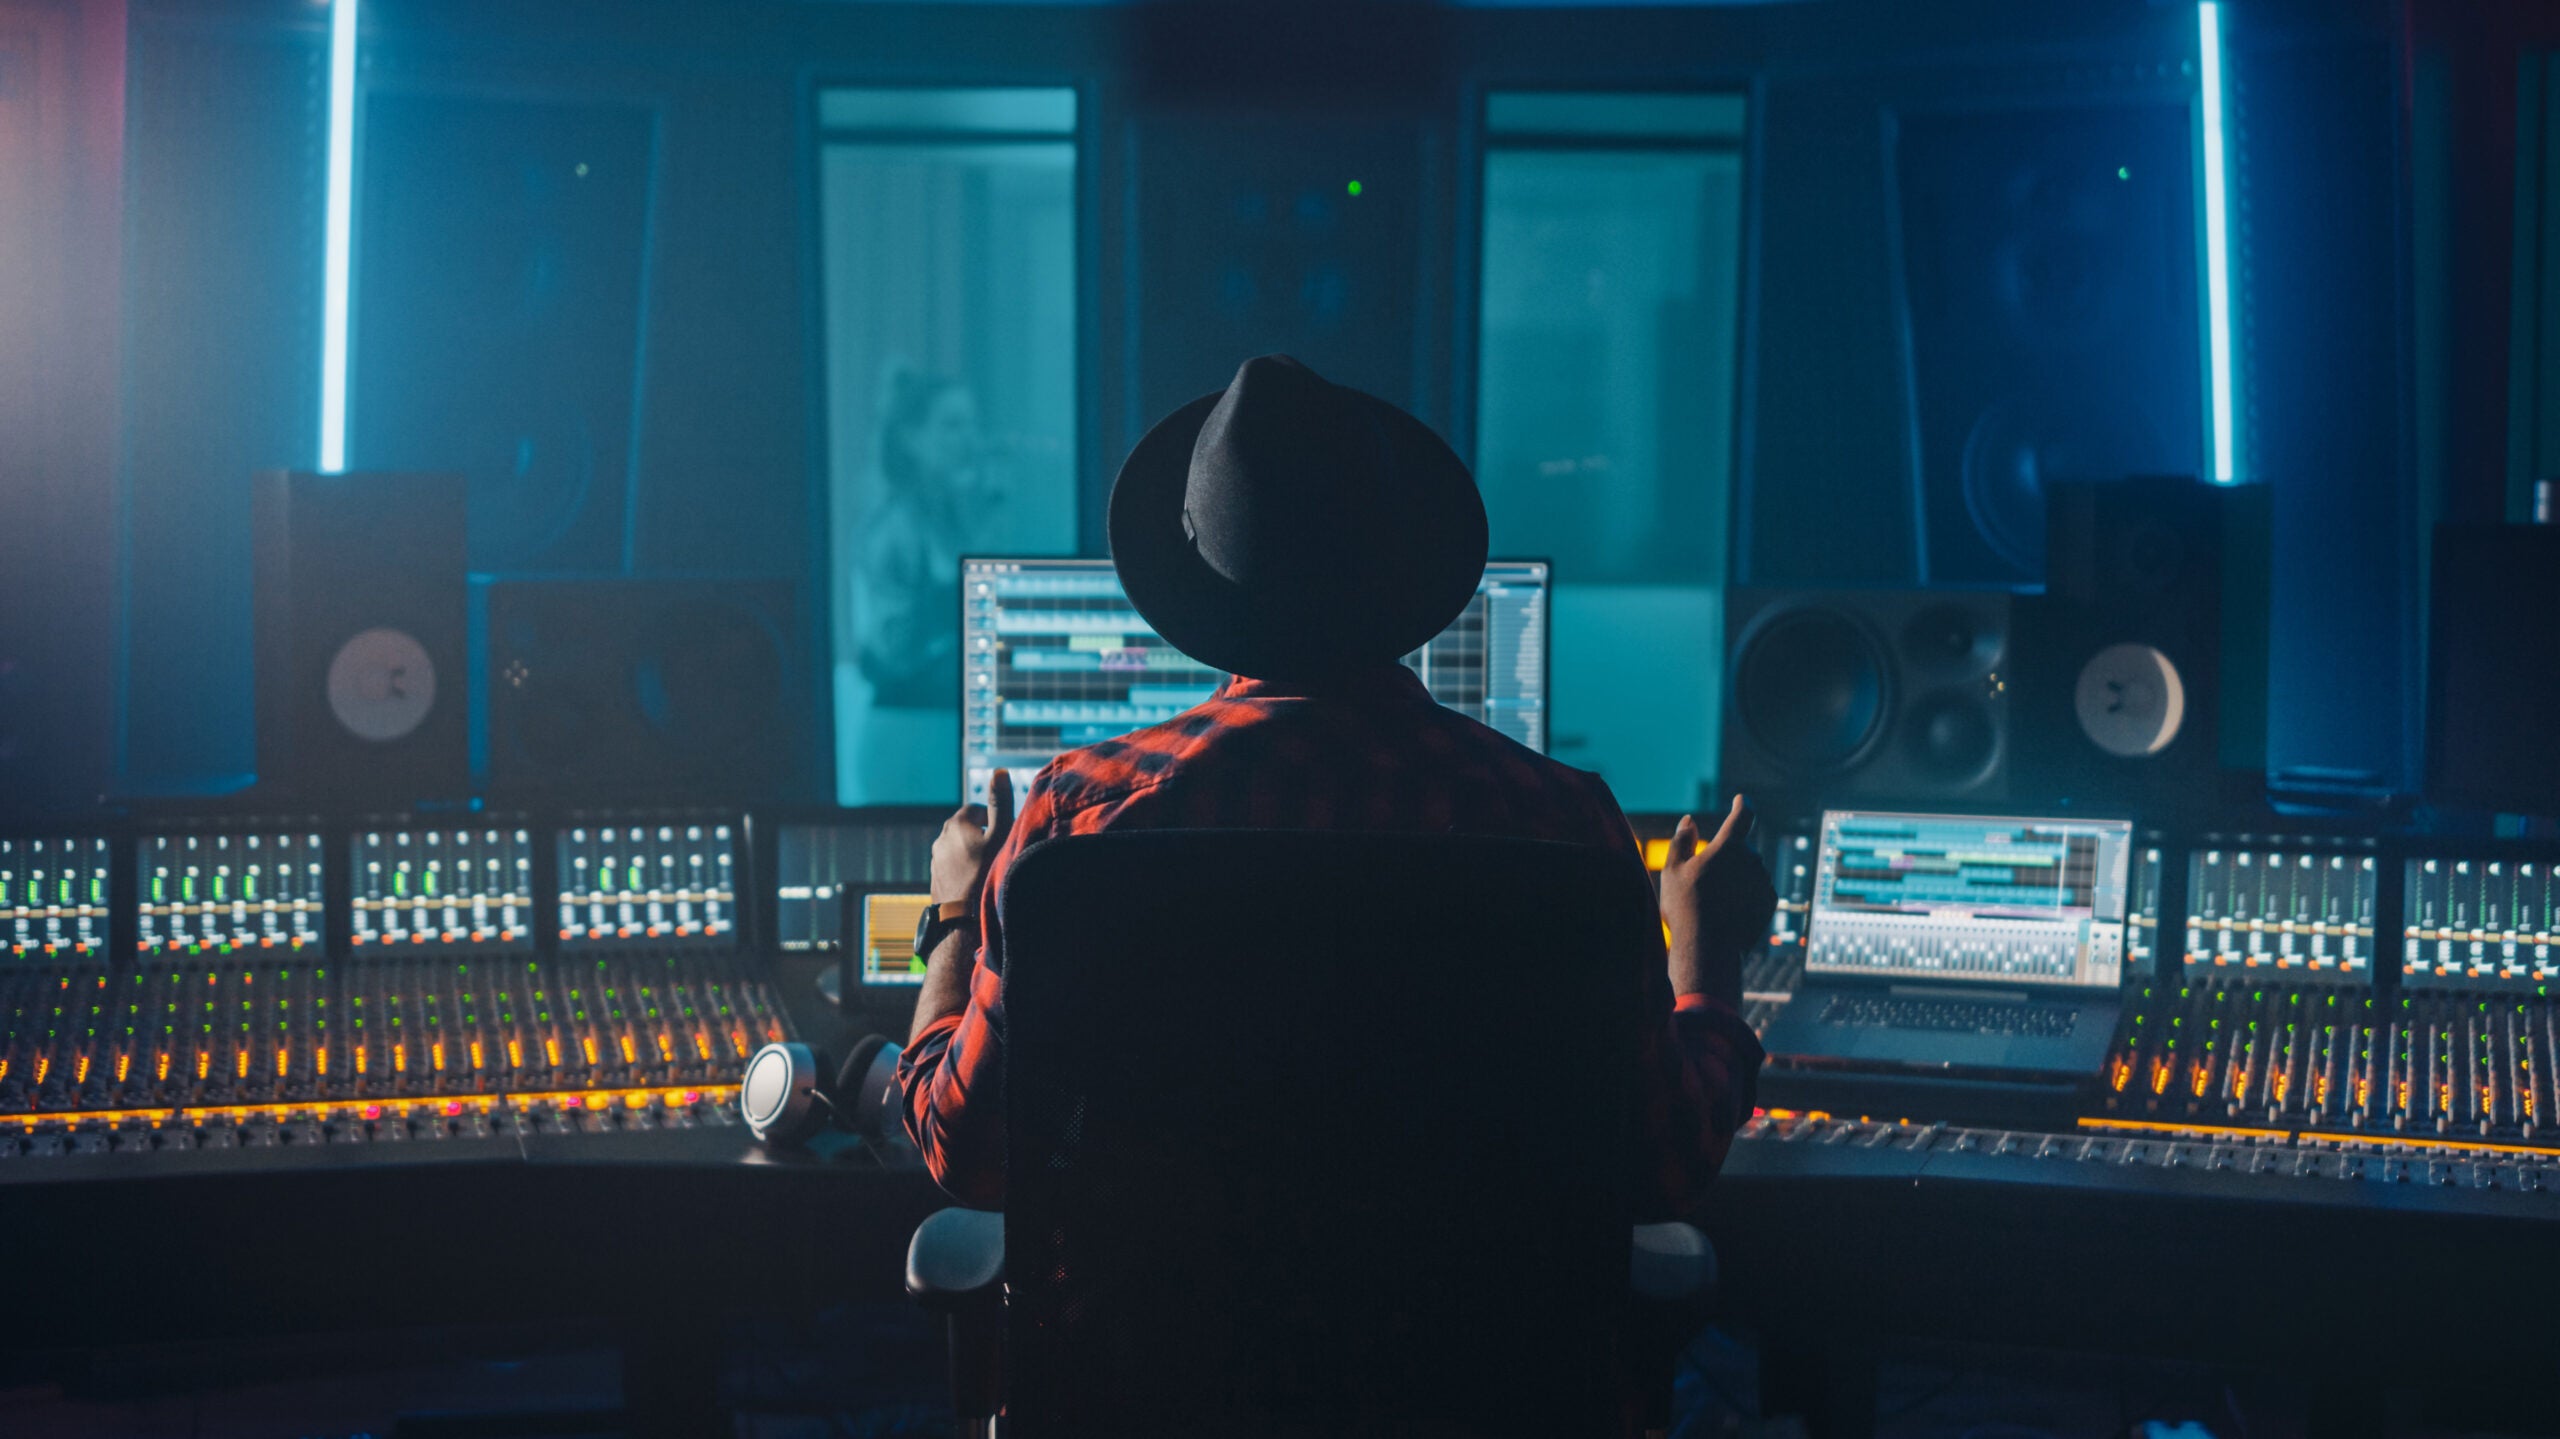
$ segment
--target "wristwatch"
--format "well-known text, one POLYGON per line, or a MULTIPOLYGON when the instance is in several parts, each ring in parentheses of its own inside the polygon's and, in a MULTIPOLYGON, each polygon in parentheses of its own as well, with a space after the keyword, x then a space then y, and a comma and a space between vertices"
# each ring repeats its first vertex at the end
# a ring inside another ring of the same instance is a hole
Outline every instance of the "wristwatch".
POLYGON ((974 926, 978 921, 978 906, 971 900, 958 900, 936 904, 928 903, 920 915, 913 942, 913 954, 918 961, 927 960, 944 938, 953 931, 964 926, 974 926))

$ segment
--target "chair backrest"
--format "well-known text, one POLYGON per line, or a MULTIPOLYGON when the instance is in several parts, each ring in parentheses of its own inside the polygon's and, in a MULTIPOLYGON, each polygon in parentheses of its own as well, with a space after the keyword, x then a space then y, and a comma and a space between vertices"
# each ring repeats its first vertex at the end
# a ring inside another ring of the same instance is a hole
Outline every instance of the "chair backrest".
POLYGON ((1020 856, 998 896, 1005 957, 1009 1422, 1022 1434, 1599 1434, 1615 1423, 1635 1164, 1635 1045, 1647 991, 1639 955, 1658 952, 1658 923, 1642 870, 1622 854, 1528 840, 1353 833, 1145 831, 1052 839, 1020 856))

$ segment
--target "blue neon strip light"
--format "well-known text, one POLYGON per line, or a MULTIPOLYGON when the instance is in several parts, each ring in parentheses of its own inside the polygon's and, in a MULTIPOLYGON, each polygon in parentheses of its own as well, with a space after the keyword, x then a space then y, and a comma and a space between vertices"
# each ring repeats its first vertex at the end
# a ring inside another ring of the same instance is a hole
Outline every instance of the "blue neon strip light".
POLYGON ((2209 353, 2214 481, 2227 484, 2236 480, 2236 440, 2234 411, 2223 121, 2223 95, 2219 5, 2210 0, 2199 4, 2201 88, 2202 92, 2209 353))
POLYGON ((346 440, 357 4, 359 0, 331 0, 331 72, 320 430, 318 468, 325 473, 343 472, 346 465, 346 440))

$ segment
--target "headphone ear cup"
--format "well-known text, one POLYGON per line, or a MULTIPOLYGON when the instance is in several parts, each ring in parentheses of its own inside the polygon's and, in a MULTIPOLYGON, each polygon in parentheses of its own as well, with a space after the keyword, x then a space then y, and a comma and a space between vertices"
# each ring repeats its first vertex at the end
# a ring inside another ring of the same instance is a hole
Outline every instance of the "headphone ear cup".
POLYGON ((856 1041, 836 1075, 833 1089, 839 1122, 859 1132, 873 1132, 883 1125, 896 1097, 895 1067, 900 1050, 884 1036, 872 1033, 856 1041))
POLYGON ((796 1042, 777 1042, 760 1049, 750 1060, 740 1088, 739 1106, 749 1131, 762 1142, 779 1147, 798 1147, 823 1129, 833 1116, 834 1106, 820 1087, 826 1059, 823 1052, 796 1042))

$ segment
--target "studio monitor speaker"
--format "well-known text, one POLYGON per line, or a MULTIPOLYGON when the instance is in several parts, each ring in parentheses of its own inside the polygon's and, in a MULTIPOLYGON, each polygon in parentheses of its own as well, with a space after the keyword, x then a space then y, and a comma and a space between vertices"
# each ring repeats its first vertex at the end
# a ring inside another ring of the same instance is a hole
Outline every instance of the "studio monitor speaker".
POLYGON ((2203 420, 2190 100, 2182 94, 2152 99, 1905 110, 1896 117, 1895 192, 1911 413, 1929 584, 2027 586, 2044 570, 2044 490, 2052 481, 2191 470, 2202 464, 2203 420))
POLYGON ((485 771, 490 793, 526 799, 766 801, 815 799, 819 790, 814 660, 803 641, 795 586, 785 579, 612 579, 486 580, 474 593, 485 645, 485 771))
POLYGON ((647 104, 421 91, 386 85, 368 91, 363 122, 362 262, 357 271, 351 446, 368 464, 462 470, 470 480, 470 554, 481 571, 612 571, 622 564, 639 429, 659 119, 647 104))
POLYGON ((2560 632, 2560 525, 2447 524, 2435 529, 2427 665, 2426 746, 2429 796, 2442 804, 2541 816, 2560 815, 2560 632))
POLYGON ((462 798, 468 793, 468 758, 464 482, 458 475, 370 473, 332 475, 266 471, 253 480, 253 599, 257 750, 260 788, 275 796, 385 805, 462 798))
POLYGON ((1888 590, 1735 590, 1727 595, 1727 709, 1722 729, 1722 783, 1756 798, 1805 804, 1999 799, 2006 794, 2009 724, 2003 677, 2009 649, 2009 598, 2006 594, 1888 590))
POLYGON ((2219 486, 2172 475, 2049 485, 2048 581, 2045 593, 2018 601, 2013 693, 2018 737, 2017 789, 2022 800, 2135 809, 2148 818, 2194 817, 2220 806, 2225 772, 2246 767, 2249 716, 2264 714, 2244 675, 2263 672, 2264 488, 2219 486))

